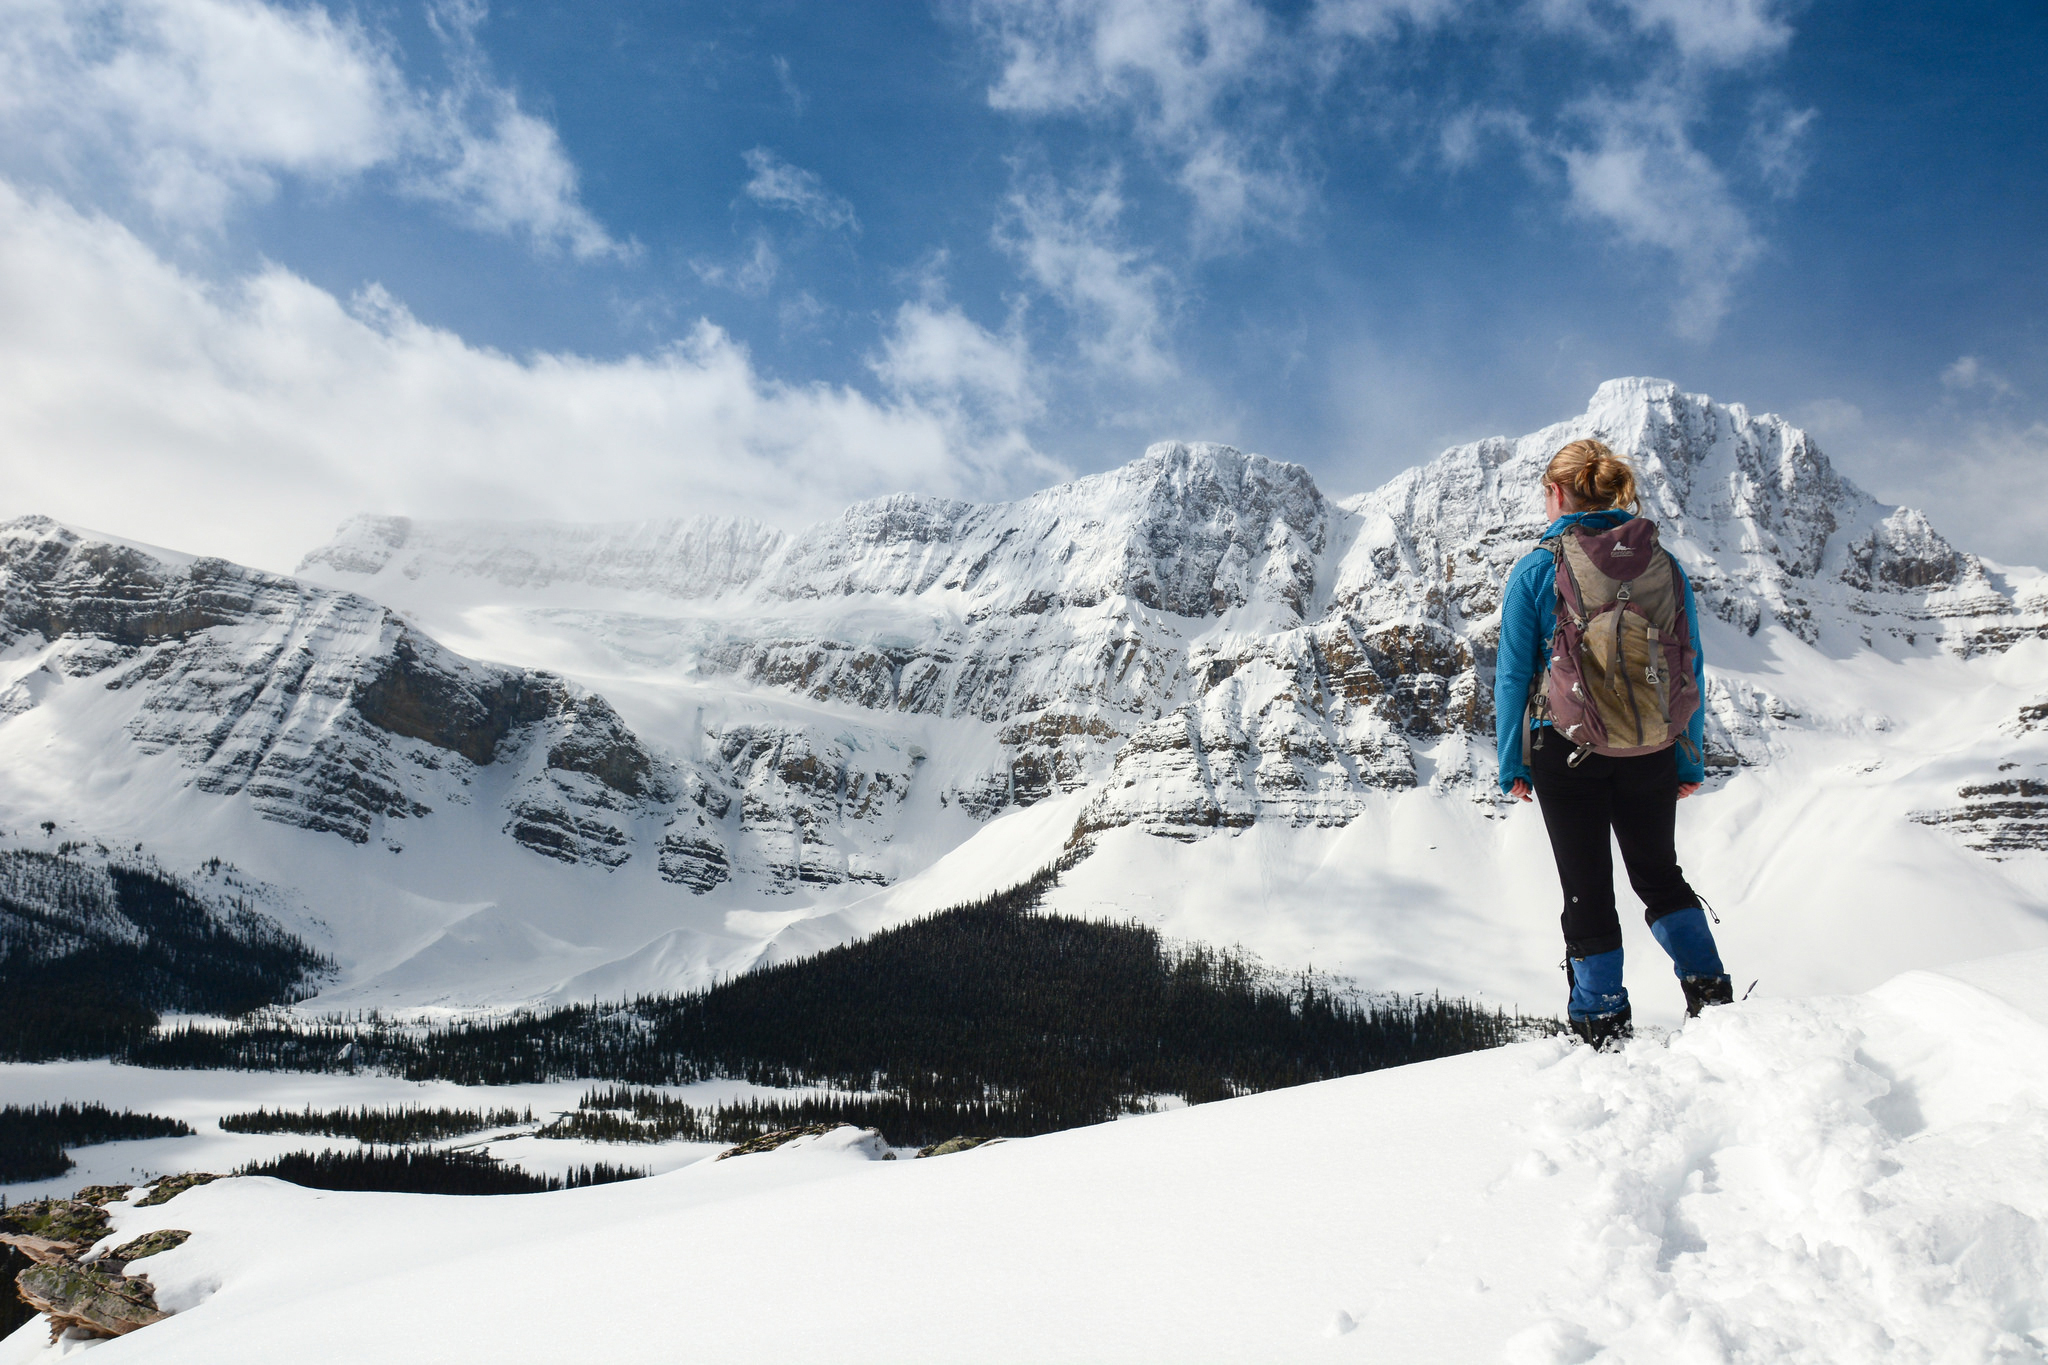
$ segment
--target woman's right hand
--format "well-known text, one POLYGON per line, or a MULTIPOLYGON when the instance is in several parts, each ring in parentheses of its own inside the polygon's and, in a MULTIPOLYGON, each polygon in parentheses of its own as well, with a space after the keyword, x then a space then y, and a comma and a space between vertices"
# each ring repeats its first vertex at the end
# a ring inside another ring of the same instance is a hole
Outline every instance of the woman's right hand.
POLYGON ((1520 801, 1527 802, 1532 799, 1532 792, 1529 782, 1524 779, 1515 779, 1511 786, 1510 795, 1520 801))

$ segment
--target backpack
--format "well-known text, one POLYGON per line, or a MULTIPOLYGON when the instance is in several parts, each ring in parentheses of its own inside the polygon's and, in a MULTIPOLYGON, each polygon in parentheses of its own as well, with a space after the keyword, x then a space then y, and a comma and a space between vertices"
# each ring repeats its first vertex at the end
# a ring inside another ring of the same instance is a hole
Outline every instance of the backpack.
POLYGON ((1523 738, 1525 754, 1530 742, 1528 720, 1545 719, 1575 747, 1568 761, 1575 768, 1589 752, 1618 757, 1653 753, 1682 742, 1692 751, 1685 727, 1701 704, 1682 579, 1673 556, 1660 548, 1656 524, 1639 516, 1607 531, 1591 532, 1576 524, 1538 544, 1553 554, 1556 570, 1556 625, 1547 669, 1533 682, 1523 738))

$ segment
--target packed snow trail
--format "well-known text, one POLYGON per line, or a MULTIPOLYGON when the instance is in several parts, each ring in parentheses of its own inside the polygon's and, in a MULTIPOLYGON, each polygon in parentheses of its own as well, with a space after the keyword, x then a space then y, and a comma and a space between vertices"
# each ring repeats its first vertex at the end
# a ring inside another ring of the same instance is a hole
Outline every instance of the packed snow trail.
MULTIPOLYGON (((538 1196, 471 1198, 318 1193, 264 1180, 222 1181, 151 1209, 115 1206, 118 1237, 178 1226, 195 1236, 148 1265, 171 1319, 94 1349, 94 1365, 261 1362, 838 1361, 1334 1361, 1532 1365, 1838 1362, 2037 1362, 2048 1360, 2048 952, 1902 976, 1866 996, 1747 1002, 1606 1055, 1550 1040, 918 1161, 879 1163, 853 1130, 763 1156, 695 1165, 641 1182, 538 1196)), ((34 1323, 0 1347, 0 1365, 60 1358, 34 1323)))
MULTIPOLYGON (((1575 1050, 1556 1066, 1561 1082, 1541 1105, 1537 1162, 1593 1171, 1594 1192, 1572 1221, 1573 1288, 1550 1301, 1551 1316, 1513 1338, 1506 1359, 1530 1365, 1586 1361, 2036 1361, 2048 1336, 2048 1028, 2022 1011, 1951 976, 1911 972, 1856 1000, 1778 1001, 1712 1013, 1662 1046, 1644 1041, 1613 1057, 1575 1050)), ((2048 1002, 2048 954, 2032 954, 2039 997, 2048 1002)))

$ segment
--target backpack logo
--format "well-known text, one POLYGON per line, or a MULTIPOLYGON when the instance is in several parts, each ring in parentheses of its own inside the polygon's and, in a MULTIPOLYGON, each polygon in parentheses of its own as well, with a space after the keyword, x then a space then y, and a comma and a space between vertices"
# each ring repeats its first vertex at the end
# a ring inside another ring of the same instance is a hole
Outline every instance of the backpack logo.
POLYGON ((1634 549, 1625 544, 1615 544, 1607 550, 1611 557, 1633 557, 1635 553, 1634 549))

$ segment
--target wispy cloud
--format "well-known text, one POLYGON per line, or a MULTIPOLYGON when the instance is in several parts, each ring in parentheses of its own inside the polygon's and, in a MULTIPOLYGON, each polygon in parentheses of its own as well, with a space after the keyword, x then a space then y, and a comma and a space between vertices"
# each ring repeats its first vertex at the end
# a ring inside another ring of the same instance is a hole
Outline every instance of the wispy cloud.
POLYGON ((447 48, 453 80, 441 89, 417 88, 400 70, 387 39, 350 14, 339 17, 320 4, 286 7, 252 0, 0 0, 0 131, 40 153, 43 172, 72 187, 134 194, 161 223, 218 231, 238 205, 272 195, 281 176, 335 184, 383 171, 401 193, 445 203, 465 222, 490 232, 525 235, 538 247, 588 258, 632 254, 579 202, 577 173, 552 126, 523 110, 513 92, 494 81, 474 37, 485 11, 476 3, 441 3, 430 12, 447 48))
POLYGON ((1263 93, 1294 80, 1287 40, 1263 7, 1252 0, 978 0, 973 9, 979 28, 998 57, 1000 71, 987 96, 992 107, 1025 116, 1068 115, 1126 120, 1147 147, 1171 163, 1173 177, 1194 203, 1198 238, 1215 243, 1253 223, 1290 222, 1308 202, 1310 192, 1286 139, 1257 105, 1263 93))
POLYGON ((1124 207, 1117 176, 1108 173, 1089 186, 1070 190, 1041 177, 1012 192, 996 240, 1015 257, 1027 278, 1046 291, 1075 319, 1079 351, 1090 363, 1133 379, 1156 382, 1178 371, 1165 335, 1173 291, 1168 273, 1124 240, 1119 229, 1124 207))
POLYGON ((524 229, 539 243, 561 243, 581 258, 636 255, 634 245, 616 242, 579 201, 578 174, 552 125, 522 110, 513 91, 496 83, 476 35, 487 13, 482 0, 435 0, 428 11, 457 79, 434 96, 419 136, 421 154, 404 181, 414 194, 447 202, 478 228, 507 234, 524 229))
POLYGON ((1775 198, 1789 199, 1796 194, 1810 165, 1808 133, 1819 112, 1812 108, 1794 108, 1781 96, 1773 94, 1760 97, 1753 106, 1746 146, 1760 178, 1775 198))
POLYGON ((807 97, 795 81, 790 63, 786 57, 776 53, 770 60, 776 75, 779 86, 790 103, 793 114, 800 118, 808 103, 807 97))
POLYGON ((747 197, 764 206, 786 210, 807 218, 828 230, 845 230, 858 234, 861 229, 855 210, 848 200, 829 191, 817 173, 793 165, 766 148, 756 147, 742 154, 751 174, 742 191, 747 197))
POLYGON ((2014 397, 2015 389, 2005 377, 1982 362, 1976 355, 1964 355, 1945 367, 1940 376, 1942 386, 1953 392, 1978 392, 1994 398, 2014 397))
POLYGON ((976 409, 998 423, 1017 424, 1035 416, 1043 407, 1022 328, 1013 326, 1001 334, 989 331, 943 300, 906 301, 899 307, 879 355, 871 360, 871 368, 892 390, 935 404, 962 409, 976 409))
POLYGON ((734 261, 725 262, 695 257, 690 262, 691 269, 705 283, 750 297, 764 296, 776 281, 780 268, 780 260, 765 233, 755 233, 747 254, 734 261))
POLYGON ((1662 250, 1676 261, 1683 290, 1673 307, 1673 326, 1682 335, 1703 339, 1713 335, 1728 310, 1733 282, 1755 259, 1764 245, 1719 168, 1691 141, 1687 103, 1656 89, 1644 89, 1625 99, 1598 97, 1582 101, 1571 113, 1576 132, 1554 148, 1565 166, 1573 212, 1611 228, 1625 243, 1662 250))
POLYGON ((1783 15, 1792 6, 1784 0, 1536 0, 1532 10, 1553 27, 1577 30, 1597 38, 1611 36, 1608 15, 1618 16, 1637 34, 1666 40, 1686 62, 1730 67, 1779 53, 1791 42, 1793 31, 1783 15))

